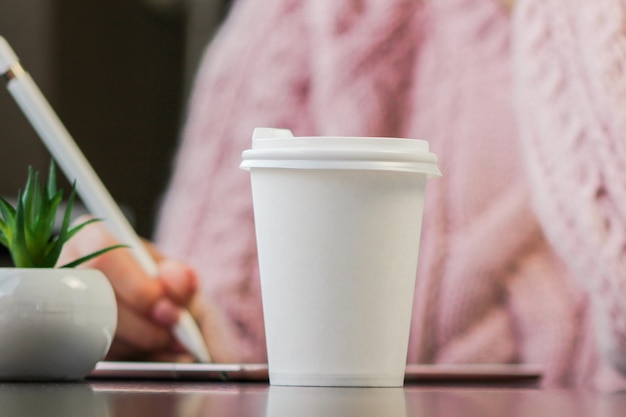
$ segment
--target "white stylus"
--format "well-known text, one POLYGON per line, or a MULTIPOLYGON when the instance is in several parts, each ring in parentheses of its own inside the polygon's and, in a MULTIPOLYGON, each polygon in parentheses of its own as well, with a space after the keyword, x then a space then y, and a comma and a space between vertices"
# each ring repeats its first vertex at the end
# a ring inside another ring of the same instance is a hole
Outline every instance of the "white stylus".
MULTIPOLYGON (((102 218, 112 234, 121 242, 127 245, 138 262, 152 278, 157 276, 157 265, 147 251, 134 230, 73 139, 28 73, 24 71, 15 53, 5 39, 0 36, 0 76, 6 80, 7 88, 66 175, 70 181, 77 179, 76 186, 77 192, 91 213, 96 216, 102 218)), ((211 359, 202 336, 194 320, 188 311, 182 310, 174 334, 183 346, 200 361, 208 363, 211 359)))

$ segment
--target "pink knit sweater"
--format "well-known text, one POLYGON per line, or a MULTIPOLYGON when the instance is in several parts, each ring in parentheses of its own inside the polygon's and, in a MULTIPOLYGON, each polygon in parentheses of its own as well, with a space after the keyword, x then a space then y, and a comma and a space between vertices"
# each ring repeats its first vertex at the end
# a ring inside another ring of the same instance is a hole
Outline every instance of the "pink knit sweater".
POLYGON ((428 363, 537 363, 544 366, 544 385, 571 384, 608 387, 621 382, 612 365, 626 365, 626 332, 626 148, 622 139, 626 130, 626 16, 624 3, 617 0, 518 0, 512 16, 504 12, 495 0, 267 0, 238 2, 207 54, 199 71, 174 175, 163 205, 156 240, 167 254, 188 260, 199 272, 205 297, 215 302, 223 314, 224 346, 237 360, 264 361, 265 353, 249 176, 238 168, 242 151, 250 146, 252 129, 258 126, 286 127, 298 135, 378 135, 427 139, 438 157, 444 177, 428 185, 408 361, 428 363))

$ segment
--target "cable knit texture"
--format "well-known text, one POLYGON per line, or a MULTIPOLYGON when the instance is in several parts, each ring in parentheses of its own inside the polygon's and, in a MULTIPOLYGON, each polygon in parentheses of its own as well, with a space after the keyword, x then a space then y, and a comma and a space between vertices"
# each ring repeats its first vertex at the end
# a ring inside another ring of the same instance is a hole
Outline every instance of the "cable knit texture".
POLYGON ((595 326, 601 329, 602 343, 613 363, 626 368, 619 358, 626 357, 625 269, 626 189, 623 176, 626 151, 620 142, 625 123, 624 5, 615 0, 518 0, 512 17, 494 0, 240 0, 207 52, 198 74, 184 135, 162 209, 156 240, 167 254, 188 260, 200 273, 203 294, 221 309, 228 335, 223 342, 236 360, 264 361, 265 351, 249 174, 238 169, 242 151, 250 146, 252 129, 257 126, 288 127, 297 135, 377 135, 427 139, 439 158, 444 177, 428 184, 408 361, 427 363, 537 363, 543 365, 545 386, 565 384, 608 386, 622 382, 597 354, 595 326))
POLYGON ((626 124, 626 19, 624 2, 612 0, 585 1, 549 0, 521 2, 515 21, 514 62, 516 70, 516 94, 529 181, 533 192, 533 202, 548 239, 589 293, 594 310, 594 321, 602 352, 619 369, 626 371, 626 206, 626 148, 623 143, 626 124))

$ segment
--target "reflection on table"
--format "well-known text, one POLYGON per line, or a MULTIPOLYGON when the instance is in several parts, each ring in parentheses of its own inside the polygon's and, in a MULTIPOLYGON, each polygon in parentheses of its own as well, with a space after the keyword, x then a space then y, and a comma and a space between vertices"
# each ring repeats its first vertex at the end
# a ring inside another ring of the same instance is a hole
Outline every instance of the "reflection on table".
POLYGON ((0 407, 3 415, 14 417, 130 417, 140 416, 163 417, 337 417, 364 417, 461 416, 466 417, 527 416, 548 415, 554 417, 590 416, 599 417, 620 416, 626 409, 626 392, 600 393, 585 391, 551 390, 503 385, 499 386, 449 386, 409 385, 402 388, 342 388, 278 387, 260 383, 144 382, 96 381, 98 382, 45 384, 23 383, 0 383, 0 407))

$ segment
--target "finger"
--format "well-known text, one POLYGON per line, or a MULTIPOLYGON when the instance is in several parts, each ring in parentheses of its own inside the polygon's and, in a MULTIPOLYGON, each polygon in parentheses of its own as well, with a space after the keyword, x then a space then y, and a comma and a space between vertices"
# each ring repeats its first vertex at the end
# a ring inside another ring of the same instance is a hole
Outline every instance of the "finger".
MULTIPOLYGON (((129 250, 121 248, 108 252, 89 261, 83 266, 99 269, 108 277, 119 299, 143 314, 148 314, 152 306, 164 293, 163 285, 145 274, 142 268, 136 261, 129 250)), ((82 229, 70 240, 71 244, 66 256, 73 254, 83 255, 118 243, 116 239, 109 233, 103 225, 96 223, 87 226, 82 229)))
POLYGON ((208 297, 201 297, 195 296, 190 305, 190 311, 194 317, 198 322, 205 340, 206 345, 214 362, 219 363, 230 363, 241 362, 244 357, 241 349, 242 345, 239 341, 241 337, 238 333, 239 330, 229 324, 230 320, 225 315, 223 310, 214 302, 208 297))
POLYGON ((130 347, 135 351, 141 353, 164 350, 168 349, 173 344, 173 337, 167 328, 157 325, 149 319, 143 316, 138 314, 132 309, 121 303, 118 306, 118 326, 116 332, 116 336, 114 341, 130 347))
POLYGON ((193 362, 194 358, 181 347, 178 344, 174 343, 164 350, 160 350, 145 352, 136 350, 136 347, 121 340, 116 340, 107 353, 105 360, 114 361, 144 361, 177 362, 193 362))
POLYGON ((146 249, 152 258, 157 262, 159 262, 164 259, 164 255, 162 253, 153 243, 147 240, 143 239, 142 240, 142 241, 146 249))
POLYGON ((167 297, 181 306, 188 305, 196 292, 197 288, 197 278, 195 272, 184 263, 168 259, 159 263, 159 279, 163 285, 167 297))
POLYGON ((120 300, 142 314, 148 314, 155 302, 163 296, 164 292, 163 285, 158 281, 148 276, 137 263, 132 255, 125 249, 117 249, 119 250, 107 253, 93 260, 92 267, 99 269, 107 276, 117 295, 120 300))
POLYGON ((175 325, 178 321, 180 313, 180 307, 167 298, 163 298, 155 303, 152 309, 150 316, 155 322, 165 327, 170 327, 175 325))

